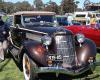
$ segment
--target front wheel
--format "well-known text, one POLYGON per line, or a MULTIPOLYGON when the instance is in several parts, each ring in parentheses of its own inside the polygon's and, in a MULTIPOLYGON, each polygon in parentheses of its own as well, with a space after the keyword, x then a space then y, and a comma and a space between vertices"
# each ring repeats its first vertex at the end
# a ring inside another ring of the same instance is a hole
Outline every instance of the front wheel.
POLYGON ((37 76, 38 75, 34 72, 36 71, 31 70, 34 68, 38 66, 34 63, 36 62, 33 62, 27 54, 24 54, 23 57, 23 71, 25 80, 36 80, 37 76))

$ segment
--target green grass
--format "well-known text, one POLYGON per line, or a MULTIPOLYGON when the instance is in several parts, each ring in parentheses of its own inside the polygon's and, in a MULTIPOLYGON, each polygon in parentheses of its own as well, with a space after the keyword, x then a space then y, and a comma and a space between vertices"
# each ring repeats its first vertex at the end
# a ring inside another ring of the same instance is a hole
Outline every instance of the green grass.
POLYGON ((18 69, 13 61, 14 60, 8 59, 4 61, 5 62, 0 63, 0 80, 24 80, 23 75, 23 73, 18 70, 20 69, 18 69))
MULTIPOLYGON (((14 60, 8 59, 6 60, 5 61, 0 63, 0 80, 24 80, 23 75, 23 73, 19 71, 19 70, 13 61, 14 60)), ((100 80, 100 67, 99 66, 97 67, 96 68, 94 72, 94 74, 90 75, 90 80, 100 80)), ((100 55, 97 55, 97 59, 100 59, 100 55)), ((77 78, 76 80, 78 80, 77 78)))

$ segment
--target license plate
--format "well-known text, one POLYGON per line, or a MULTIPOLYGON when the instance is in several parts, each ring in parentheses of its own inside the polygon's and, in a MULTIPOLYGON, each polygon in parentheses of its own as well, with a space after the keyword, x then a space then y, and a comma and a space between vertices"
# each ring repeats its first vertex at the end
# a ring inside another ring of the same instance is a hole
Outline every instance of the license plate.
POLYGON ((48 58, 48 60, 57 61, 63 60, 63 59, 62 55, 49 55, 48 58))

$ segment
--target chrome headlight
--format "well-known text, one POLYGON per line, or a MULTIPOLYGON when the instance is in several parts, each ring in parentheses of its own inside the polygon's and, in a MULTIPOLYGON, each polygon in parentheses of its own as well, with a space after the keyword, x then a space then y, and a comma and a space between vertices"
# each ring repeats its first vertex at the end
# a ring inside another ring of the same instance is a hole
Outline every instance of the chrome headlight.
POLYGON ((41 40, 43 44, 47 46, 51 44, 52 40, 52 38, 48 35, 46 35, 42 37, 41 40))
POLYGON ((76 33, 77 40, 79 43, 83 43, 85 40, 85 36, 83 34, 79 33, 77 35, 76 33))

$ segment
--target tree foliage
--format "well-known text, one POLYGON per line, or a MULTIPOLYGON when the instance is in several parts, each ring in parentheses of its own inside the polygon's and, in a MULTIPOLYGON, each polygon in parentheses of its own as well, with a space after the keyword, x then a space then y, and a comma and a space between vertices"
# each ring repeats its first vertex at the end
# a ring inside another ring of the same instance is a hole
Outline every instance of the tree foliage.
POLYGON ((73 12, 76 10, 77 6, 77 5, 79 2, 78 1, 74 2, 76 0, 62 0, 60 5, 57 5, 56 2, 55 2, 52 0, 51 0, 45 4, 41 1, 43 0, 34 0, 33 5, 31 5, 27 2, 29 1, 18 2, 16 3, 8 2, 4 2, 4 0, 0 0, 0 10, 1 10, 7 13, 12 13, 18 11, 22 11, 37 10, 42 10, 56 12, 58 14, 62 14, 66 13, 73 12))
POLYGON ((19 2, 15 3, 16 6, 14 8, 15 11, 27 11, 32 10, 32 6, 26 1, 22 1, 24 2, 19 2))
POLYGON ((1 10, 7 13, 12 13, 18 11, 23 11, 32 10, 32 6, 26 1, 14 3, 10 2, 4 2, 1 0, 0 1, 0 10, 1 10))
POLYGON ((34 6, 36 10, 42 10, 44 6, 42 0, 34 0, 34 6))
POLYGON ((75 12, 73 11, 77 8, 76 7, 74 0, 62 0, 61 4, 61 8, 64 13, 75 12))
POLYGON ((50 2, 47 4, 46 5, 44 8, 45 11, 50 11, 58 13, 58 5, 54 2, 50 2))

